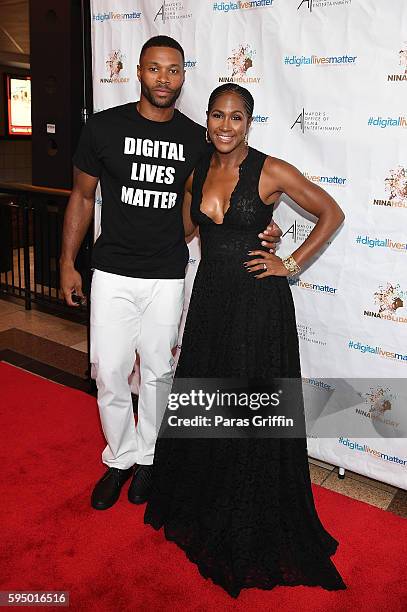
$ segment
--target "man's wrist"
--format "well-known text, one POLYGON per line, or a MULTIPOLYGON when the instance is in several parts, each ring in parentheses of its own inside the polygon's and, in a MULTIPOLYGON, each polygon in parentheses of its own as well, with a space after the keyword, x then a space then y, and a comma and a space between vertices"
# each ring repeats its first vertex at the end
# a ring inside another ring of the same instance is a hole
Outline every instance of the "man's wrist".
POLYGON ((60 260, 59 258, 59 263, 61 267, 70 267, 74 268, 74 261, 71 257, 63 256, 61 254, 60 260))

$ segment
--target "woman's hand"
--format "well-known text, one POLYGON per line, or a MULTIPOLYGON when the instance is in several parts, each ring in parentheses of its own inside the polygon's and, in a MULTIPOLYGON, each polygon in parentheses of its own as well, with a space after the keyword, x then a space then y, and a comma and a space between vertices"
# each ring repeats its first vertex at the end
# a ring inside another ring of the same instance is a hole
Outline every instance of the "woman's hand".
POLYGON ((289 272, 282 262, 282 259, 274 254, 258 250, 248 252, 250 253, 248 254, 256 257, 242 264, 247 268, 247 272, 254 275, 257 280, 269 276, 288 276, 289 272), (258 271, 262 272, 259 274, 253 274, 253 273, 258 271))

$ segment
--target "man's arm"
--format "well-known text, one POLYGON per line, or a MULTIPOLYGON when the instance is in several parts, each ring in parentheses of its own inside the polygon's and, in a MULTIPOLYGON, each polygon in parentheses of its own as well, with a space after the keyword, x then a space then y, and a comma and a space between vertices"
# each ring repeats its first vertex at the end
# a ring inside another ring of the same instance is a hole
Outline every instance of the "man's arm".
POLYGON ((182 212, 183 216, 184 232, 186 238, 193 234, 196 228, 196 224, 192 221, 190 211, 191 204, 192 198, 192 191, 193 171, 188 178, 185 185, 184 197, 183 204, 182 212))
POLYGON ((261 238, 261 245, 267 247, 270 253, 274 254, 276 250, 277 244, 279 242, 282 235, 282 230, 275 221, 271 221, 271 222, 263 232, 259 234, 259 238, 261 238))
POLYGON ((74 182, 72 192, 65 212, 62 239, 62 246, 60 260, 60 287, 64 298, 69 306, 78 306, 79 304, 73 302, 72 297, 73 292, 83 299, 82 286, 82 280, 80 275, 75 269, 74 265, 77 254, 86 234, 94 215, 94 201, 96 189, 99 179, 84 172, 74 166, 74 182))

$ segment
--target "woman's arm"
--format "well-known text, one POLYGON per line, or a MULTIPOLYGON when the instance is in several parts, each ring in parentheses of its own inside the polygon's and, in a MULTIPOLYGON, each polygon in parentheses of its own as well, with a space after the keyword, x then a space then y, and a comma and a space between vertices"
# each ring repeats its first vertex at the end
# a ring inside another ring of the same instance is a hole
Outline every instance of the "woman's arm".
POLYGON ((182 212, 183 216, 184 232, 186 238, 195 232, 196 224, 192 221, 190 211, 191 204, 192 198, 192 189, 193 171, 186 181, 184 195, 183 205, 182 212))
MULTIPOLYGON (((300 171, 292 165, 280 159, 268 157, 264 165, 262 176, 262 190, 268 193, 267 197, 276 192, 284 192, 302 208, 318 218, 317 223, 305 241, 291 254, 297 264, 302 267, 305 262, 318 252, 341 224, 346 216, 335 200, 324 190, 304 177, 300 171)), ((267 261, 257 260, 257 266, 254 259, 248 262, 250 271, 260 270, 264 268, 263 263, 267 264, 268 270, 256 277, 259 278, 270 275, 286 275, 290 274, 278 256, 266 254, 267 261)), ((264 259, 262 251, 253 251, 251 255, 260 255, 264 259)))
POLYGON ((318 221, 306 240, 292 254, 297 263, 301 266, 323 247, 343 221, 345 216, 342 210, 335 200, 322 188, 305 178, 299 170, 287 162, 275 158, 270 161, 268 172, 270 185, 278 184, 278 190, 284 192, 302 208, 317 217, 318 221))

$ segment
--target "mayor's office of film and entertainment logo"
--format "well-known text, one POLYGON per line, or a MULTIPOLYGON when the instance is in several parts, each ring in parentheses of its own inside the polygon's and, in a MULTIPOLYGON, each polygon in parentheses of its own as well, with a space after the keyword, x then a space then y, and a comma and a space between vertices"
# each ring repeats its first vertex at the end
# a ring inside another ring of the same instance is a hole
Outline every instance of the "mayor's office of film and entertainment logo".
POLYGON ((286 237, 292 240, 293 243, 295 244, 304 242, 308 237, 310 233, 315 226, 314 224, 305 220, 300 220, 302 221, 295 220, 282 235, 282 239, 286 237))
POLYGON ((105 63, 106 71, 108 75, 108 78, 100 78, 100 83, 109 83, 124 84, 129 82, 129 77, 121 76, 124 66, 125 56, 120 49, 116 49, 111 51, 107 56, 105 63))
POLYGON ((297 322, 297 331, 299 339, 308 343, 321 346, 326 346, 327 342, 323 333, 322 329, 317 329, 309 324, 301 323, 297 322))
POLYGON ((293 0, 298 3, 297 10, 306 10, 311 13, 314 9, 329 8, 338 8, 348 6, 352 4, 352 0, 293 0))
POLYGON ((169 21, 177 20, 190 19, 192 16, 192 12, 186 8, 183 1, 177 0, 168 0, 160 3, 158 9, 155 10, 154 22, 160 22, 165 23, 169 21))
POLYGON ((407 209, 407 168, 399 164, 399 165, 389 171, 388 176, 384 179, 385 191, 388 197, 386 199, 374 198, 372 203, 376 206, 384 207, 387 209, 407 209))
MULTIPOLYGON (((286 238, 291 240, 295 244, 299 243, 303 243, 308 237, 311 232, 315 226, 312 222, 305 220, 296 220, 282 233, 282 238, 286 238)), ((329 240, 325 243, 328 245, 332 243, 332 240, 329 240)))
POLYGON ((387 82, 396 82, 407 81, 407 41, 403 41, 401 48, 398 52, 398 64, 401 70, 396 73, 391 74, 387 74, 387 82))
POLYGON ((400 423, 391 419, 391 411, 394 404, 397 400, 397 396, 391 392, 390 388, 377 386, 378 387, 370 388, 369 392, 361 394, 365 404, 368 406, 366 410, 355 406, 355 411, 358 415, 369 419, 374 422, 378 422, 396 429, 400 423))
POLYGON ((342 131, 342 125, 338 122, 333 120, 328 112, 323 110, 306 110, 303 108, 290 127, 293 130, 298 130, 304 133, 309 131, 313 132, 332 133, 338 133, 342 131))
POLYGON ((397 323, 407 323, 407 312, 406 308, 407 302, 407 291, 403 290, 399 283, 395 284, 388 282, 386 285, 380 285, 372 295, 373 308, 365 308, 362 315, 375 319, 391 321, 397 323))
POLYGON ((236 83, 244 85, 249 84, 258 84, 260 81, 260 77, 256 76, 254 68, 255 68, 255 63, 256 51, 249 43, 244 43, 233 49, 230 55, 226 60, 228 72, 228 76, 218 76, 219 83, 236 83))

